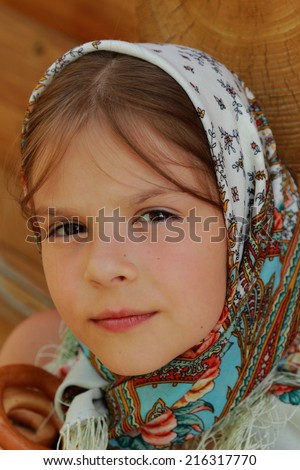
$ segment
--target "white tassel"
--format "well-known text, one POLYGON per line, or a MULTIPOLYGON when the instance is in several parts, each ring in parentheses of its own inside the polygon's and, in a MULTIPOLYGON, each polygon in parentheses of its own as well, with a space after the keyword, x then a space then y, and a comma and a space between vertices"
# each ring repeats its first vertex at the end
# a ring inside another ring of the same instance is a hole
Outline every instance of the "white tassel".
POLYGON ((108 444, 108 412, 102 400, 102 393, 98 388, 85 391, 74 397, 66 415, 64 424, 60 432, 60 437, 57 446, 58 449, 71 450, 87 450, 106 449, 108 444))
POLYGON ((58 444, 58 449, 71 450, 85 450, 106 449, 108 444, 108 428, 106 416, 100 416, 96 417, 90 417, 84 420, 79 420, 71 425, 67 423, 60 432, 60 436, 58 444))
POLYGON ((269 375, 250 395, 232 410, 222 419, 201 435, 194 448, 200 449, 213 448, 221 450, 246 449, 255 449, 259 450, 272 448, 277 439, 280 431, 290 419, 296 410, 297 406, 291 407, 292 411, 283 415, 278 412, 279 398, 269 393, 269 389, 273 383, 300 385, 300 376, 286 372, 279 372, 275 369, 269 375))

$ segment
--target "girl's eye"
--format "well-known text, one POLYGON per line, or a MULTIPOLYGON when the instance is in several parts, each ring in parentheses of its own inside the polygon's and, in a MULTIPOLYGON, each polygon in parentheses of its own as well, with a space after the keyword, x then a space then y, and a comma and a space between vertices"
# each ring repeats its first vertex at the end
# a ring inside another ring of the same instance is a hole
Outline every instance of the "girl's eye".
POLYGON ((49 231, 49 238, 53 239, 57 237, 60 238, 67 238, 87 231, 86 227, 78 223, 70 222, 66 222, 62 223, 56 223, 49 231))
POLYGON ((166 222, 166 221, 171 219, 178 220, 180 217, 168 211, 160 209, 154 209, 156 210, 151 210, 143 214, 136 219, 134 220, 142 222, 153 223, 166 222))

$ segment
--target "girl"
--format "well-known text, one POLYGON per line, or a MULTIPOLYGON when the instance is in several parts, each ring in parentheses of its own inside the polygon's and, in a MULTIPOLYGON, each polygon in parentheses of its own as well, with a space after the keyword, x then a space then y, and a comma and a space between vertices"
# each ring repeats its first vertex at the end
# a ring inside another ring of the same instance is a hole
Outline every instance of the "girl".
POLYGON ((271 130, 255 98, 238 78, 212 57, 194 49, 168 44, 135 44, 105 40, 85 44, 68 52, 48 69, 31 96, 22 137, 23 210, 28 214, 39 244, 49 289, 55 304, 68 329, 54 368, 68 372, 56 395, 56 408, 64 420, 61 436, 64 448, 172 449, 193 448, 269 448, 275 438, 274 429, 285 421, 274 413, 284 401, 289 412, 300 404, 299 377, 299 303, 299 197, 294 180, 278 158, 271 130))

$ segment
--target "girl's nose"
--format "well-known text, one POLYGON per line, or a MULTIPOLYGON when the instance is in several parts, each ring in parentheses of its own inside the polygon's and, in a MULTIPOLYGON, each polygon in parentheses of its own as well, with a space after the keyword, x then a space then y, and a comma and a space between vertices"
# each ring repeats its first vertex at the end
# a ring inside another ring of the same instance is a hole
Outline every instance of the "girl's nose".
POLYGON ((126 242, 120 245, 120 243, 116 242, 104 243, 98 240, 91 243, 87 251, 88 251, 84 276, 85 280, 96 287, 104 286, 107 287, 115 287, 123 283, 133 281, 137 276, 137 267, 133 262, 129 260, 126 248, 126 242))

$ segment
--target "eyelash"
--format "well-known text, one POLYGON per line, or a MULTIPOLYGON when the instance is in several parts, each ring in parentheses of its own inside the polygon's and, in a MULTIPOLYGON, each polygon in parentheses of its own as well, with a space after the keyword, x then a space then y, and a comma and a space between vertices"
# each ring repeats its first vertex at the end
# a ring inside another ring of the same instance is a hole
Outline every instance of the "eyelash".
POLYGON ((154 210, 149 210, 145 212, 141 215, 135 218, 133 222, 140 220, 138 219, 142 219, 141 222, 156 223, 165 222, 170 219, 179 220, 180 218, 179 216, 169 211, 162 209, 152 209, 154 210), (145 220, 145 215, 148 214, 155 214, 159 213, 164 215, 163 221, 157 217, 152 220, 149 221, 145 220))
POLYGON ((87 231, 87 229, 84 225, 80 224, 77 222, 67 221, 69 222, 63 222, 54 224, 54 226, 50 228, 48 235, 49 240, 50 239, 55 237, 62 238, 66 238, 79 233, 83 233, 87 231), (59 230, 63 229, 65 232, 67 228, 71 228, 72 226, 73 230, 70 230, 69 233, 61 234, 59 234, 59 230), (75 226, 79 228, 79 230, 74 230, 75 226))
MULTIPOLYGON (((79 233, 87 232, 87 227, 84 225, 77 222, 67 221, 69 222, 57 222, 49 229, 48 236, 49 239, 54 239, 54 237, 61 238, 65 238, 70 237, 79 233), (65 234, 60 234, 59 231, 63 229, 65 234), (69 229, 67 234, 66 229, 69 229)), ((171 219, 176 220, 182 219, 177 215, 169 211, 161 209, 153 209, 145 212, 139 216, 132 218, 132 224, 139 221, 142 223, 144 222, 157 224, 171 219), (148 214, 156 214, 156 218, 155 216, 152 220, 146 220, 145 216, 148 214), (164 215, 162 220, 161 215, 164 215), (159 216, 157 214, 161 214, 159 216)))

